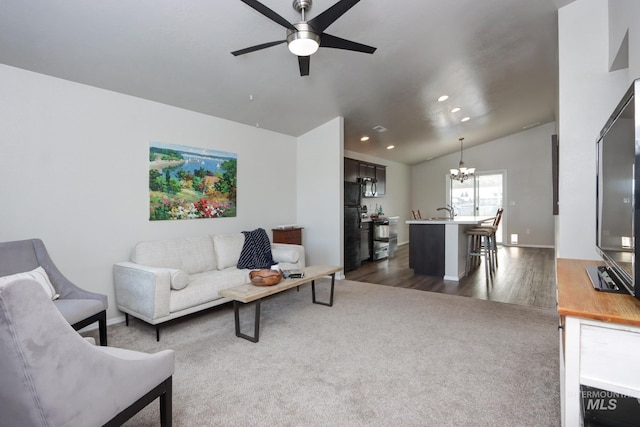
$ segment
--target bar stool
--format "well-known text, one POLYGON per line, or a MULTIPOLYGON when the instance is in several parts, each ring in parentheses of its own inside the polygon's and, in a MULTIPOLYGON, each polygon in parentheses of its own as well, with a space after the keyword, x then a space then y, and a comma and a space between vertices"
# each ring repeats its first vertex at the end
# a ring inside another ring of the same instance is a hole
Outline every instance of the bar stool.
POLYGON ((485 276, 488 283, 490 275, 493 275, 494 271, 493 257, 491 247, 491 236, 493 232, 491 228, 485 227, 476 228, 470 229, 465 232, 467 236, 467 254, 465 274, 468 274, 470 270, 478 265, 481 258, 484 257, 485 269, 485 276))
POLYGON ((483 225, 476 228, 484 229, 488 229, 492 231, 491 235, 489 239, 489 245, 493 261, 494 271, 498 266, 497 241, 496 233, 502 217, 504 209, 499 207, 491 225, 483 225))

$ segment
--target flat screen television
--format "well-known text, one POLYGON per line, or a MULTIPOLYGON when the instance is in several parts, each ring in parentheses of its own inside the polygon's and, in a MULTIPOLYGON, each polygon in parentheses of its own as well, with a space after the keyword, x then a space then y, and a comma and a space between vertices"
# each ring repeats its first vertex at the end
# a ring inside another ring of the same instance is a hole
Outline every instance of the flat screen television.
POLYGON ((628 292, 640 300, 640 273, 636 259, 636 243, 640 229, 640 190, 636 184, 640 182, 640 79, 636 79, 626 93, 603 128, 597 141, 597 187, 596 246, 606 265, 597 269, 597 277, 594 281, 593 270, 590 274, 595 287, 600 290, 616 292, 628 292))

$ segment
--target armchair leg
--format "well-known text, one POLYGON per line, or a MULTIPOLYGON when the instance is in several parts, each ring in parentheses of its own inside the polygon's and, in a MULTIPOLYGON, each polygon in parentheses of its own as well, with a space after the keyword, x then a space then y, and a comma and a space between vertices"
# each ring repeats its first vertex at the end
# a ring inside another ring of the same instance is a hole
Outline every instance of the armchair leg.
POLYGON ((165 381, 165 392, 160 397, 160 415, 161 427, 172 427, 172 377, 168 377, 165 381))
POLYGON ((159 397, 160 403, 160 415, 162 427, 172 427, 172 378, 171 376, 114 417, 102 427, 119 427, 145 407, 159 397))
POLYGON ((99 325, 99 337, 101 346, 107 346, 107 332, 106 309, 81 321, 71 325, 75 330, 79 330, 83 328, 96 322, 97 321, 99 325))
POLYGON ((107 328, 106 311, 103 311, 100 316, 98 321, 99 325, 99 331, 100 345, 103 346, 107 346, 107 328))

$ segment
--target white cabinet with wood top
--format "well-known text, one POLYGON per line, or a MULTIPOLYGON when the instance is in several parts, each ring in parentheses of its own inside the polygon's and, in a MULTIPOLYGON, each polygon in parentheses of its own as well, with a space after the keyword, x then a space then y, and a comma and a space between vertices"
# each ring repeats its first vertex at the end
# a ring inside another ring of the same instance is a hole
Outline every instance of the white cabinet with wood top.
POLYGON ((584 385, 633 397, 640 398, 640 312, 640 301, 629 295, 616 294, 599 292, 594 289, 585 271, 586 266, 596 264, 596 261, 557 259, 558 309, 561 324, 560 345, 560 359, 562 414, 562 425, 569 427, 582 425, 581 396, 580 386, 584 385))

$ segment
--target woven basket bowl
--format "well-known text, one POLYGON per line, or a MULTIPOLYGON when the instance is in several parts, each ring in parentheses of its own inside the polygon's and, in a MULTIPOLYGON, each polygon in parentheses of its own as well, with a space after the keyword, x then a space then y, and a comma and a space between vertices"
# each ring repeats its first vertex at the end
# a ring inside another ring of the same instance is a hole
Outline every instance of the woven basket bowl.
POLYGON ((263 269, 261 270, 250 271, 249 276, 252 284, 259 286, 271 286, 276 284, 280 282, 283 278, 282 272, 278 270, 263 269))

